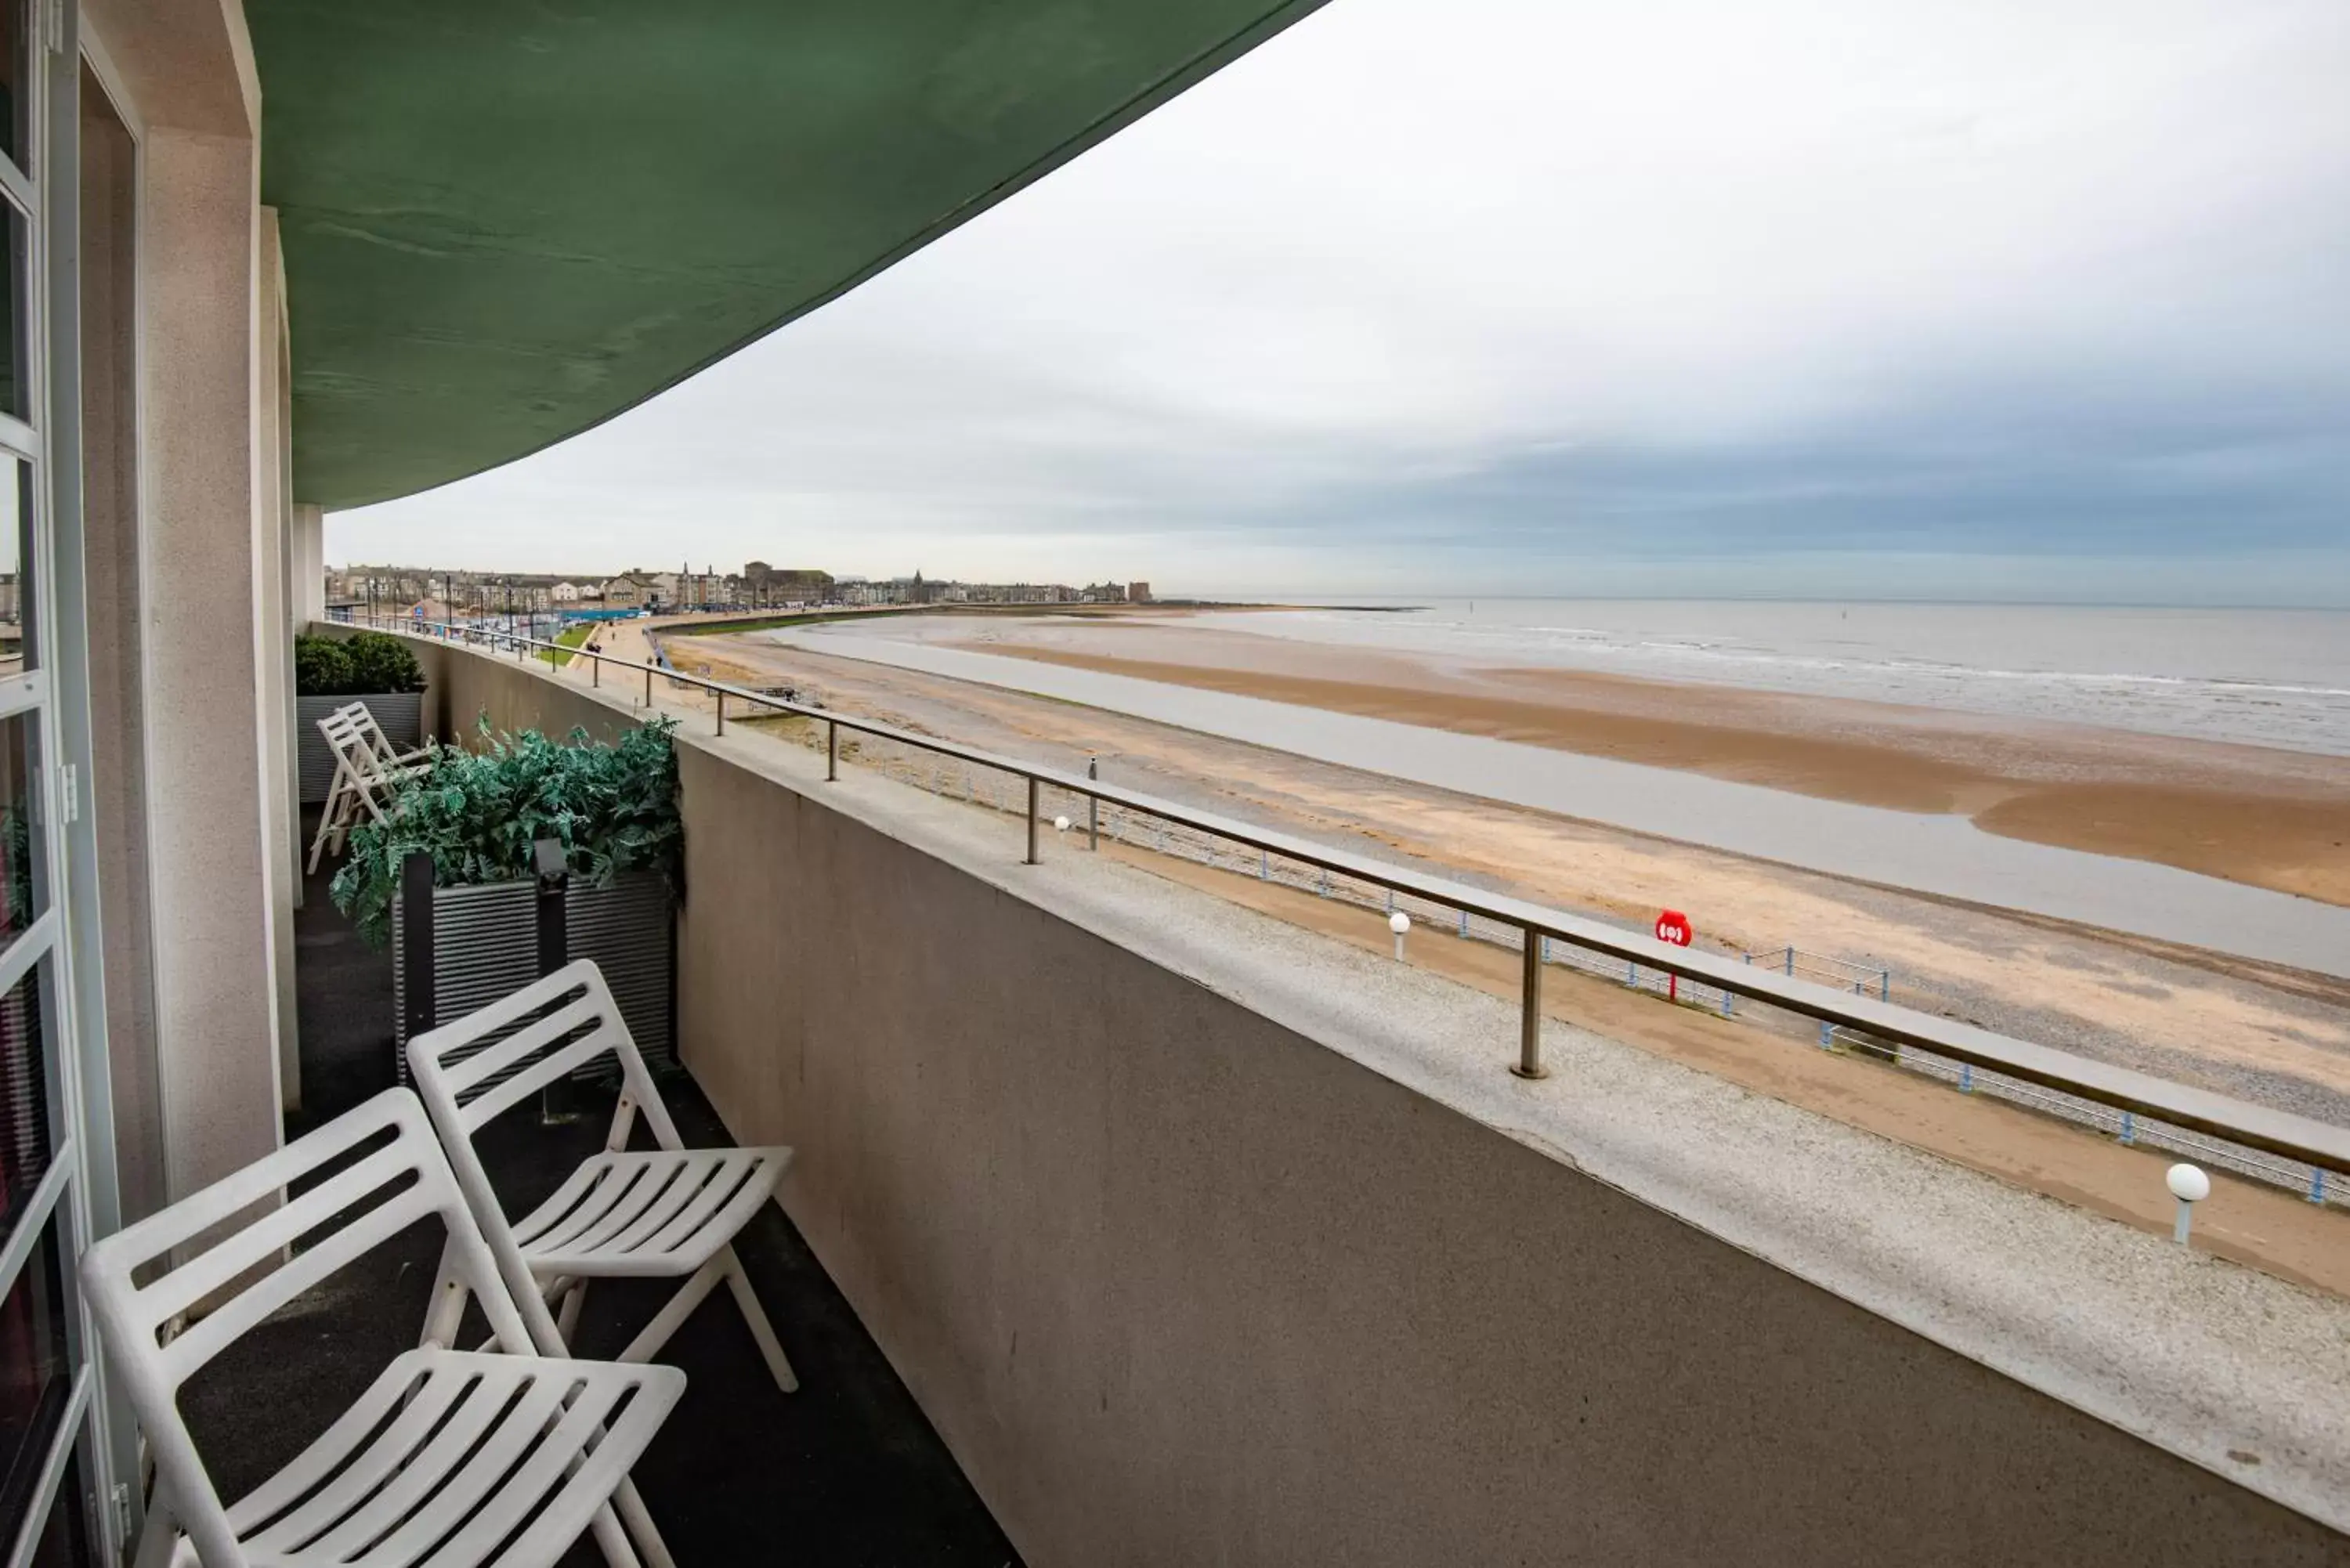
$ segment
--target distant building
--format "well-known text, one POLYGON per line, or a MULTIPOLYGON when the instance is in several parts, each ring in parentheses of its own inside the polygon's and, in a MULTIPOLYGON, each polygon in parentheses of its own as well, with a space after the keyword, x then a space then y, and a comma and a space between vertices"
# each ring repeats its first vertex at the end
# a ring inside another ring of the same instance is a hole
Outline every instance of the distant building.
POLYGON ((606 580, 601 586, 601 597, 608 608, 651 608, 660 602, 656 580, 643 574, 631 571, 606 580))
POLYGON ((547 590, 549 600, 556 605, 576 605, 582 597, 580 588, 568 581, 559 581, 547 590))
POLYGON ((789 604, 821 603, 832 597, 835 583, 831 574, 816 568, 784 568, 771 570, 768 589, 770 602, 779 601, 789 604))
POLYGON ((1146 581, 1137 581, 1127 584, 1127 598, 1129 603, 1143 604, 1151 602, 1152 596, 1149 584, 1146 581))

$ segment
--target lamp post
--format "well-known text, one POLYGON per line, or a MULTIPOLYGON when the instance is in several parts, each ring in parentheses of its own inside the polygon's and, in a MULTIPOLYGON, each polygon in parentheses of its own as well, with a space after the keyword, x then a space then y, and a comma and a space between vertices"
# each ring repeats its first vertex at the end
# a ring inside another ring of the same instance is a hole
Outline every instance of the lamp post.
POLYGON ((2183 1247, 2189 1245, 2193 1207, 2209 1197, 2211 1184, 2207 1174, 2195 1165, 2181 1162, 2169 1167, 2166 1176, 2166 1184, 2177 1201, 2173 1236, 2174 1241, 2183 1247))

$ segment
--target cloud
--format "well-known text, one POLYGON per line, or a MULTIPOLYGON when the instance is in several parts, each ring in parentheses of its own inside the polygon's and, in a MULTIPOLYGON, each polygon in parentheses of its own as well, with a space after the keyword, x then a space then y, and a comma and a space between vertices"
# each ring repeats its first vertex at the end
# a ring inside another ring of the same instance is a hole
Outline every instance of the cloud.
POLYGON ((1165 589, 1411 591, 1648 585, 1672 562, 1674 591, 1915 591, 2063 582, 2087 597, 2350 597, 2350 10, 2333 0, 2144 0, 2144 4, 1671 0, 1634 7, 1523 0, 1339 0, 1119 137, 833 306, 602 429, 503 471, 331 524, 338 556, 599 570, 676 556, 980 576, 1148 576, 1165 589))

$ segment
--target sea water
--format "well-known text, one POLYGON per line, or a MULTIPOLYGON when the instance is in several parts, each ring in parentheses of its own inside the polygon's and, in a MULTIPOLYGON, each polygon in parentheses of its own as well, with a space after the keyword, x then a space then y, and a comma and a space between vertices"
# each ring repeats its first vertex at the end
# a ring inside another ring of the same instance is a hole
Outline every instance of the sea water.
POLYGON ((1907 813, 1833 801, 1693 774, 934 644, 909 635, 919 628, 914 619, 780 630, 763 635, 775 643, 1055 698, 1396 777, 1836 874, 2350 976, 2350 909, 2178 869, 1984 834, 1964 817, 1907 813))
POLYGON ((2086 723, 2159 733, 2350 756, 2350 610, 1482 597, 1426 600, 1347 599, 1347 607, 1204 615, 1193 623, 1331 644, 1378 647, 1487 665, 1550 667, 2086 723))

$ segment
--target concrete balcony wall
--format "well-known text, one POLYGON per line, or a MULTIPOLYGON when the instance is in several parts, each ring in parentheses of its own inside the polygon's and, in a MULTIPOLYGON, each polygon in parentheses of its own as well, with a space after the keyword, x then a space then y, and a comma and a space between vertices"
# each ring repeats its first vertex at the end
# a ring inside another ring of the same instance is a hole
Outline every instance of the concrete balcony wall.
MULTIPOLYGON (((499 733, 535 730, 560 739, 583 727, 598 741, 609 742, 641 722, 645 711, 624 701, 628 693, 642 694, 641 680, 600 692, 553 676, 548 668, 460 644, 410 639, 426 682, 421 721, 425 737, 452 742, 472 741, 484 722, 499 733)), ((357 628, 345 623, 315 621, 302 628, 310 634, 348 639, 357 628)))
POLYGON ((547 667, 455 644, 413 643, 428 681, 423 717, 425 732, 446 742, 471 741, 484 721, 496 732, 536 729, 557 739, 583 727, 597 740, 608 742, 639 721, 641 709, 632 715, 623 699, 630 692, 642 696, 641 680, 604 695, 554 676, 547 667))
MULTIPOLYGON (((1353 1059, 1320 1023, 1249 1005, 1241 987, 1153 954, 1147 921, 1116 931, 1073 916, 1054 867, 1023 868, 1009 823, 956 840, 948 805, 855 773, 827 787, 819 761, 752 736, 712 740, 703 716, 680 736, 689 866, 678 996, 685 1060, 737 1138, 796 1146, 785 1206, 1030 1563, 1039 1564, 1567 1563, 2342 1563, 2350 1542, 2313 1521, 1892 1322, 1353 1059)), ((626 709, 510 660, 429 649, 446 713, 488 709, 496 723, 628 722, 626 709)))

